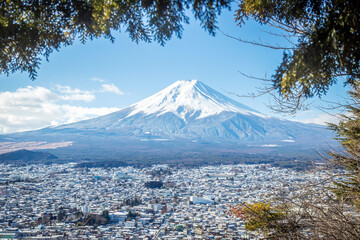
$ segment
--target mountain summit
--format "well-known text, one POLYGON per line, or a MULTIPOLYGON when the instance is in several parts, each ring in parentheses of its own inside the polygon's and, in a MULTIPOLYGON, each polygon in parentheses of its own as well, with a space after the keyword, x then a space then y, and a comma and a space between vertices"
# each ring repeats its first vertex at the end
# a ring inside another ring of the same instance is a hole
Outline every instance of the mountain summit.
POLYGON ((197 80, 181 80, 183 81, 178 81, 168 87, 157 93, 131 106, 133 109, 128 116, 129 117, 138 113, 162 115, 170 112, 182 119, 186 121, 189 119, 198 119, 207 117, 225 112, 235 112, 249 115, 250 114, 256 114, 261 115, 256 111, 227 97, 197 80))

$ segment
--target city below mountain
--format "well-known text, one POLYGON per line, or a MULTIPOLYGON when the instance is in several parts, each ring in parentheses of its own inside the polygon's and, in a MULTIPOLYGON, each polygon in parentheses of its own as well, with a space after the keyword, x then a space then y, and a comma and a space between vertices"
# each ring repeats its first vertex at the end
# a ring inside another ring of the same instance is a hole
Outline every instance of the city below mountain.
POLYGON ((4 142, 13 150, 17 148, 12 145, 27 143, 45 143, 37 145, 31 149, 53 149, 57 156, 66 155, 94 157, 106 156, 114 157, 121 153, 147 153, 158 154, 165 153, 172 154, 190 152, 220 152, 262 153, 290 151, 313 151, 333 143, 332 133, 323 126, 280 119, 264 115, 249 107, 235 101, 197 80, 178 81, 159 92, 137 103, 116 112, 103 116, 70 124, 46 128, 38 130, 4 135, 0 135, 0 143, 3 142, 1 151, 5 153, 4 142))

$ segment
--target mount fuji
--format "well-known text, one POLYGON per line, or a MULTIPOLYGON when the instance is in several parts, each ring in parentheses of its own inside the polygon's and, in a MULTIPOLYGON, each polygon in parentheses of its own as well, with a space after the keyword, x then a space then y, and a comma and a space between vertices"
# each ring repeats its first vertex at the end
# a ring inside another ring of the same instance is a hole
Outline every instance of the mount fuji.
POLYGON ((48 143, 72 141, 70 148, 80 148, 89 150, 103 146, 109 149, 145 149, 149 151, 163 147, 174 149, 198 148, 202 144, 209 146, 236 146, 239 150, 240 146, 246 147, 273 148, 289 147, 312 148, 316 146, 322 146, 330 142, 333 136, 329 130, 322 126, 313 124, 305 124, 298 122, 280 119, 265 115, 226 96, 197 80, 178 81, 159 92, 137 103, 113 113, 103 116, 70 124, 46 128, 39 130, 0 136, 0 141, 4 141, 5 138, 14 141, 44 141, 48 143))

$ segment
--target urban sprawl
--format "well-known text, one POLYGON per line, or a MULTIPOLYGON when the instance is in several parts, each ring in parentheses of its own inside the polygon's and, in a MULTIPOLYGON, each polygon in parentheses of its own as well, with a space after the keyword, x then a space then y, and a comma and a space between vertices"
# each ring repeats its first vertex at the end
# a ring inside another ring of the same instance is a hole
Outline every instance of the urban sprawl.
POLYGON ((306 173, 271 167, 267 165, 235 165, 209 166, 197 168, 170 168, 165 165, 157 165, 150 168, 137 169, 132 167, 112 168, 77 168, 75 163, 68 164, 36 165, 17 167, 9 165, 0 165, 0 238, 17 239, 248 239, 257 237, 245 231, 244 222, 229 213, 232 206, 245 202, 257 202, 267 198, 279 188, 288 195, 302 190, 296 186, 309 181, 316 181, 324 177, 321 173, 306 173))

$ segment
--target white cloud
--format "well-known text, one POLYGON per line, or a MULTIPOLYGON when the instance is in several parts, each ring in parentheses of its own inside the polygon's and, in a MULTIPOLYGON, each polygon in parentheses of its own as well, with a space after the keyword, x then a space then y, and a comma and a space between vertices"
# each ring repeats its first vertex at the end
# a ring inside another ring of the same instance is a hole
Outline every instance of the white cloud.
POLYGON ((103 115, 119 110, 119 108, 111 108, 107 107, 95 108, 91 108, 81 107, 69 105, 61 105, 62 109, 64 113, 64 119, 66 119, 66 121, 62 123, 71 123, 86 119, 88 119, 103 115))
POLYGON ((327 123, 338 123, 340 119, 339 118, 338 116, 329 114, 327 113, 321 113, 323 114, 319 114, 316 116, 311 117, 309 118, 305 118, 297 121, 299 121, 303 123, 311 123, 323 125, 327 125, 327 123))
POLYGON ((279 147, 282 145, 272 144, 263 144, 265 145, 261 145, 261 147, 279 147))
POLYGON ((78 89, 77 88, 73 89, 69 86, 67 86, 57 85, 56 87, 58 92, 63 94, 58 97, 63 100, 70 100, 81 101, 90 102, 96 99, 95 95, 91 92, 78 89))
POLYGON ((104 82, 106 81, 100 78, 94 77, 90 79, 93 81, 98 82, 104 82))
POLYGON ((83 101, 90 102, 96 99, 94 93, 106 93, 104 92, 113 93, 119 95, 124 95, 124 94, 115 84, 111 83, 105 83, 100 85, 102 86, 97 90, 89 91, 85 90, 81 90, 77 88, 71 88, 70 86, 56 85, 56 91, 57 91, 62 94, 59 94, 60 99, 65 100, 70 100, 83 101))
POLYGON ((124 95, 124 93, 115 85, 111 83, 112 84, 102 84, 101 87, 100 91, 103 92, 107 92, 114 93, 120 95, 124 95))
POLYGON ((106 114, 118 110, 118 108, 92 108, 76 106, 60 103, 60 101, 69 100, 91 101, 96 98, 91 92, 74 89, 67 86, 58 86, 57 91, 53 91, 43 87, 33 87, 29 86, 27 87, 18 89, 14 92, 0 92, 0 133, 8 133, 35 129, 62 124, 74 122, 106 114))

